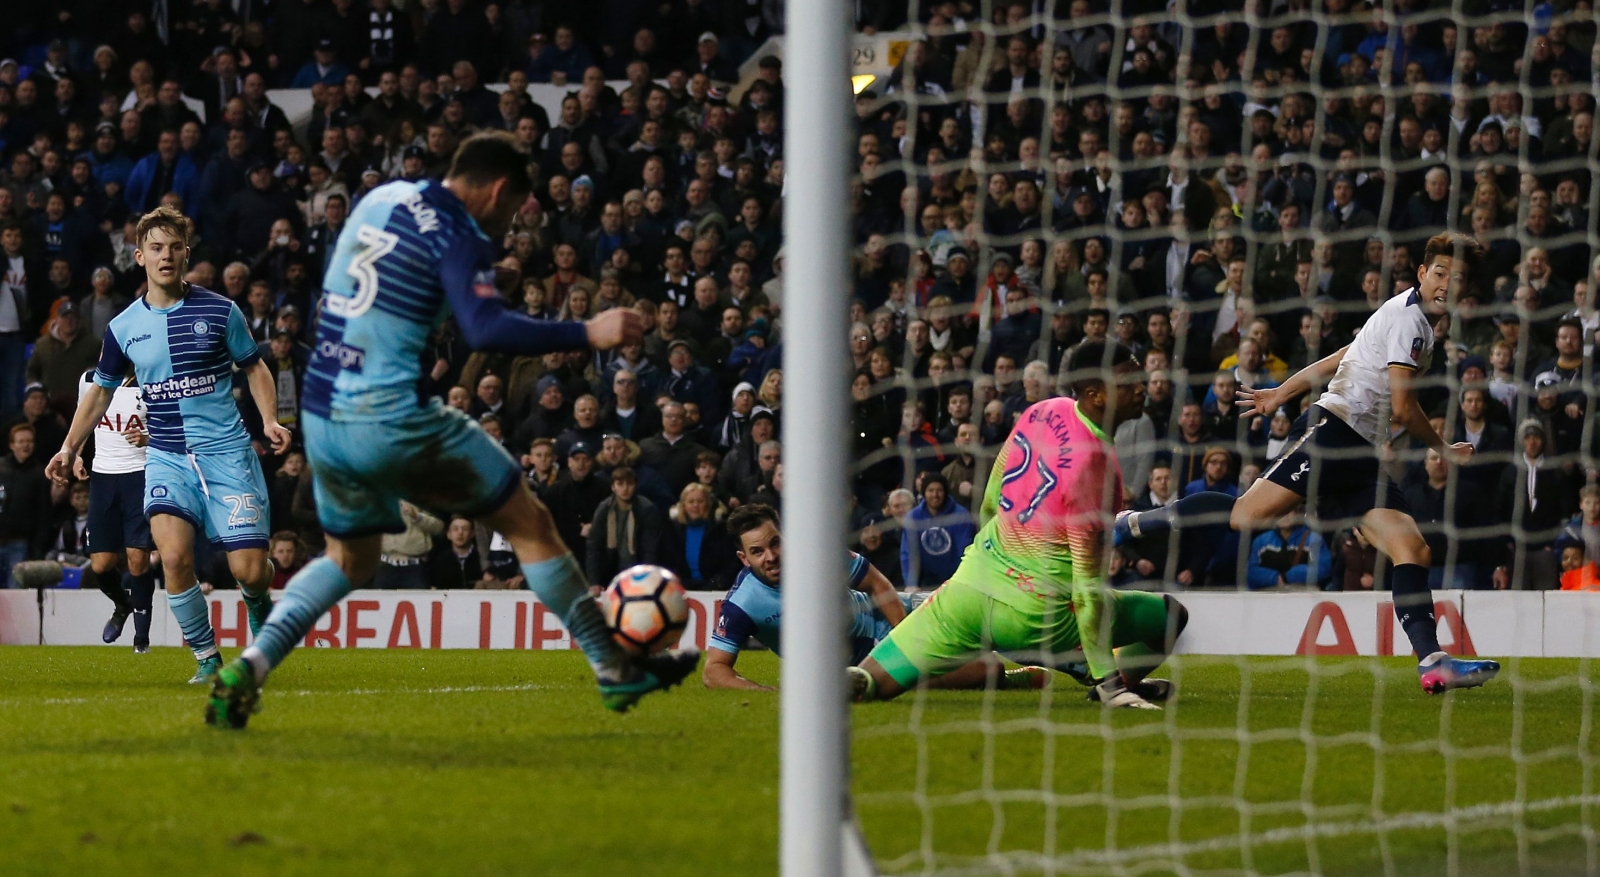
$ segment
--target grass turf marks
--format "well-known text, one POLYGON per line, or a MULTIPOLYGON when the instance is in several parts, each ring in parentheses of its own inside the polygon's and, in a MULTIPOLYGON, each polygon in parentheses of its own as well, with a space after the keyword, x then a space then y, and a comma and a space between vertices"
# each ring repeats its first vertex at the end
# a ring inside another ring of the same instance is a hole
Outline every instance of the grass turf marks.
MULTIPOLYGON (((193 661, 175 648, 136 658, 123 649, 0 648, 0 873, 174 872, 221 864, 231 873, 542 874, 735 875, 776 873, 778 696, 754 692, 710 692, 692 683, 619 718, 602 710, 581 654, 573 652, 310 650, 297 654, 271 682, 249 731, 231 734, 202 725, 203 691, 183 684, 193 661)), ((860 818, 874 853, 896 873, 972 865, 1038 873, 1049 850, 1069 874, 1105 872, 1118 862, 1161 874, 1176 868, 1383 874, 1388 861, 1409 875, 1445 873, 1453 824, 1446 817, 1446 748, 1453 754, 1456 854, 1464 873, 1582 873, 1587 865, 1581 837, 1583 698, 1576 661, 1522 660, 1485 689, 1430 699, 1417 690, 1414 667, 1403 660, 1321 659, 1313 676, 1300 659, 1190 659, 1173 669, 1182 697, 1167 713, 1101 713, 1071 680, 1059 676, 1047 710, 1037 692, 932 692, 854 709, 853 781, 860 818), (1264 841, 1248 848, 1237 840, 1244 827, 1264 841)), ((741 672, 776 683, 779 664, 768 653, 742 655, 741 672)))

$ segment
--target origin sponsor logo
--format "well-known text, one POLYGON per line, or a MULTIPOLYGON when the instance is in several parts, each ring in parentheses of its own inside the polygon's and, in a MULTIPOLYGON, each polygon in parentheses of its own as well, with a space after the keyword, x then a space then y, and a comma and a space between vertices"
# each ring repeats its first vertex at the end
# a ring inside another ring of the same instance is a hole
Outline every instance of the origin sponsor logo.
POLYGON ((319 358, 337 363, 342 369, 354 372, 360 372, 364 366, 365 356, 365 351, 361 348, 329 340, 324 340, 319 343, 317 350, 319 358))

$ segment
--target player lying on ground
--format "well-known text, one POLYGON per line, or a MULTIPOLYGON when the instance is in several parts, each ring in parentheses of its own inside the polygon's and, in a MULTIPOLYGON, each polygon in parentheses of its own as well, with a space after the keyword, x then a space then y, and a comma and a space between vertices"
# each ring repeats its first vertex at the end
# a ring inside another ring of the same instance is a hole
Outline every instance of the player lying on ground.
POLYGON ((1170 682, 1145 679, 1168 655, 1187 621, 1187 611, 1169 595, 1112 590, 1104 584, 1108 532, 1123 495, 1121 471, 1110 438, 1118 424, 1141 414, 1145 388, 1138 363, 1126 346, 1089 341, 1074 351, 1067 365, 1076 399, 1052 398, 1026 409, 998 454, 980 512, 981 529, 953 577, 889 633, 849 675, 854 700, 890 699, 915 685, 922 676, 935 677, 961 667, 988 649, 1061 668, 1082 656, 1094 685, 1090 695, 1108 706, 1153 709, 1171 694, 1170 682))
POLYGON ((1393 562, 1392 586, 1394 610, 1419 659, 1420 686, 1429 693, 1483 685, 1499 671, 1496 661, 1454 659, 1440 650, 1428 571, 1432 555, 1414 520, 1397 479, 1390 477, 1380 460, 1378 449, 1403 434, 1415 438, 1454 466, 1466 461, 1475 450, 1470 442, 1448 444, 1432 427, 1413 389, 1414 376, 1427 370, 1434 341, 1433 323, 1446 316, 1456 293, 1470 283, 1483 255, 1480 246, 1460 234, 1442 233, 1428 240, 1415 287, 1390 298, 1368 320, 1348 346, 1300 371, 1278 388, 1238 393, 1246 412, 1267 416, 1330 378, 1327 389, 1296 426, 1302 434, 1234 505, 1230 523, 1237 530, 1263 530, 1316 494, 1316 512, 1323 520, 1358 519, 1362 535, 1393 562))
POLYGON ((50 461, 45 474, 63 484, 73 470, 77 452, 111 406, 114 392, 131 373, 139 379, 148 414, 143 509, 162 561, 169 604, 200 666, 190 683, 204 683, 221 664, 205 600, 194 574, 194 545, 197 537, 220 543, 227 551, 230 570, 240 585, 252 630, 257 631, 272 608, 268 591, 274 572, 267 554, 270 515, 265 478, 232 394, 235 366, 244 377, 274 453, 288 450, 292 435, 277 422, 276 385, 239 308, 226 297, 184 281, 192 228, 189 220, 173 208, 161 207, 143 216, 137 224, 135 259, 146 271, 147 292, 109 323, 91 387, 84 392, 63 447, 50 461))
POLYGON ((206 717, 212 723, 241 729, 258 705, 259 687, 328 609, 375 574, 382 534, 403 532, 401 499, 445 517, 456 515, 482 520, 512 544, 529 588, 559 616, 594 668, 605 707, 624 712, 647 693, 678 684, 698 663, 697 651, 677 650, 631 660, 613 640, 582 571, 559 537, 549 512, 527 487, 517 462, 469 417, 433 398, 419 400, 420 359, 434 329, 453 311, 466 342, 475 350, 527 356, 640 342, 642 321, 632 309, 614 308, 587 322, 542 322, 508 307, 497 287, 516 284, 511 263, 493 264, 495 247, 532 189, 525 158, 503 133, 468 138, 456 152, 444 182, 394 181, 365 195, 340 235, 326 276, 316 347, 305 377, 302 414, 319 520, 328 537, 326 554, 296 573, 255 643, 216 675, 206 717))
MULTIPOLYGON (((774 690, 739 675, 734 666, 745 643, 753 637, 775 653, 780 653, 782 612, 781 584, 783 547, 778 514, 771 506, 757 503, 741 506, 730 515, 725 525, 739 544, 738 556, 745 567, 724 600, 708 648, 702 679, 707 688, 774 690)), ((862 556, 850 553, 851 664, 863 660, 877 642, 904 619, 924 595, 900 595, 880 572, 862 556)), ((931 681, 935 688, 984 688, 989 682, 991 662, 975 661, 968 665, 931 681)), ((995 676, 998 687, 1040 688, 1048 681, 1048 670, 1040 667, 1022 667, 995 676)))
MULTIPOLYGON (((154 580, 149 554, 154 545, 144 508, 146 448, 149 436, 144 427, 147 414, 140 386, 135 378, 126 379, 113 391, 110 405, 92 432, 94 444, 92 471, 86 471, 83 456, 78 457, 73 468, 75 477, 90 481, 90 507, 85 536, 91 564, 86 572, 93 584, 112 598, 115 608, 103 631, 103 641, 110 644, 120 639, 128 616, 134 617, 134 652, 148 653, 154 580), (125 559, 130 588, 124 592, 120 567, 125 559)), ((94 368, 84 373, 80 385, 80 403, 94 385, 94 368)))

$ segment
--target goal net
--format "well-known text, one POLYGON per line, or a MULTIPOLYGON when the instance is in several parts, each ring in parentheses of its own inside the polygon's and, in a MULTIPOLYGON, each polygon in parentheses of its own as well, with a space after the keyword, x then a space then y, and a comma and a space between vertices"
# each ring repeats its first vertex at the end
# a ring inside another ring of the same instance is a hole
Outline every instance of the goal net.
MULTIPOLYGON (((1451 653, 1500 659, 1504 670, 1485 688, 1428 698, 1388 595, 1392 570, 1353 517, 1318 499, 1329 486, 1312 477, 1304 514, 1240 535, 1222 514, 1185 519, 1168 533, 1118 546, 1104 574, 1114 588, 1171 593, 1190 613, 1175 655, 1156 672, 1177 690, 1162 712, 1103 710, 1065 673, 1043 691, 1011 691, 996 672, 982 692, 921 687, 896 704, 852 711, 853 805, 879 869, 892 874, 1597 873, 1591 657, 1600 649, 1600 595, 1570 592, 1597 588, 1595 284, 1600 182, 1594 175, 1595 24, 1592 2, 1285 0, 915 0, 859 5, 857 21, 895 64, 857 95, 852 423, 855 548, 908 591, 936 589, 971 543, 994 458, 1019 414, 1039 399, 1071 394, 1067 360, 1085 338, 1123 343, 1141 360, 1148 383, 1143 415, 1117 426, 1113 439, 1126 489, 1112 507, 1156 508, 1197 489, 1241 493, 1289 447, 1316 390, 1267 417, 1244 411, 1239 392, 1267 388, 1344 347, 1384 302, 1417 286, 1427 240, 1447 230, 1469 235, 1484 251, 1478 272, 1452 293, 1448 315, 1409 352, 1416 398, 1445 442, 1472 442, 1471 462, 1455 467, 1404 434, 1380 451, 1388 495, 1403 495, 1428 543, 1441 643, 1451 653)), ((1008 656, 1063 667, 1072 655, 1008 656)))

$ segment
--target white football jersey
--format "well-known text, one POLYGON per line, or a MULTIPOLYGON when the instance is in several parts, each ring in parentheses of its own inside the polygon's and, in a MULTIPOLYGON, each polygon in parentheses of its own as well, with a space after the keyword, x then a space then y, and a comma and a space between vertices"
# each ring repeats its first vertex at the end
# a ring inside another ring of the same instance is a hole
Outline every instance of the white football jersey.
POLYGON ((1401 366, 1420 372, 1428 369, 1434 342, 1434 332, 1417 290, 1413 289, 1393 296, 1373 313, 1357 333, 1324 394, 1318 399, 1317 404, 1342 420, 1375 446, 1390 440, 1392 412, 1390 393, 1389 366, 1401 366))
MULTIPOLYGON (((95 453, 91 468, 94 473, 119 474, 144 471, 146 463, 146 449, 129 443, 121 434, 131 423, 146 430, 146 406, 140 386, 136 383, 131 386, 124 385, 114 389, 111 403, 94 430, 95 453)), ((93 384, 92 369, 80 382, 80 404, 86 390, 93 384)))

